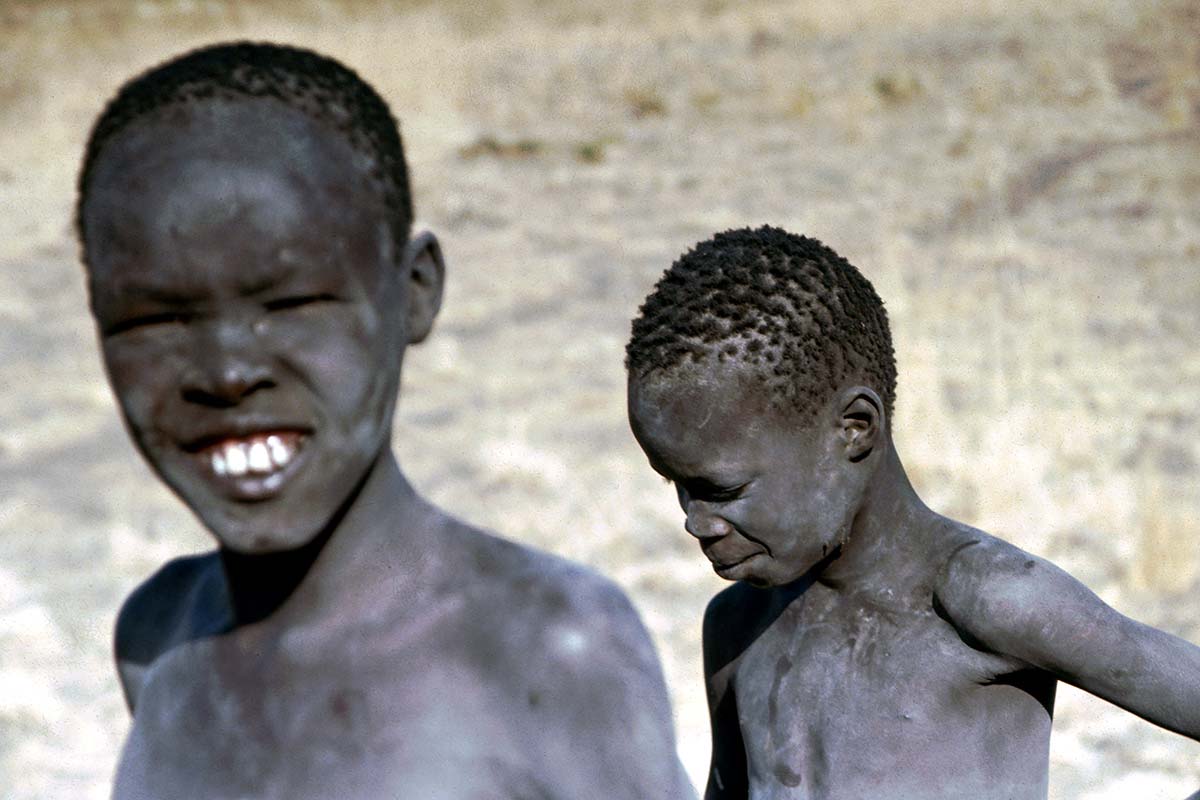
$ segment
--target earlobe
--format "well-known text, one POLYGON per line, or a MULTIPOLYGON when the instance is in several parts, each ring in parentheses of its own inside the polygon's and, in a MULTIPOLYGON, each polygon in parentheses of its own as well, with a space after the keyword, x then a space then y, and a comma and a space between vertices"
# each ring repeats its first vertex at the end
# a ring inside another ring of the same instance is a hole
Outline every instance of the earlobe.
POLYGON ((429 231, 424 231, 410 238, 406 246, 402 263, 408 282, 407 302, 408 340, 411 345, 424 340, 429 333, 440 307, 443 293, 445 269, 440 245, 435 235, 429 231))
POLYGON ((868 387, 858 386, 843 392, 840 416, 840 428, 847 458, 852 462, 859 462, 870 456, 879 442, 879 438, 883 425, 883 406, 878 394, 868 387))

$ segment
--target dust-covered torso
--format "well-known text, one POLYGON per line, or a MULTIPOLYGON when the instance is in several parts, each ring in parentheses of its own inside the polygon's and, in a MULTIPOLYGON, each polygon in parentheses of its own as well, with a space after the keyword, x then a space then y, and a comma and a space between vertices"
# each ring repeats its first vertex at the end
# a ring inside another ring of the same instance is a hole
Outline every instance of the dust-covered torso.
POLYGON ((625 709, 620 680, 596 680, 590 671, 613 647, 599 641, 624 620, 593 598, 614 592, 589 572, 493 539, 456 575, 460 582, 413 597, 382 588, 377 596, 316 623, 288 618, 286 611, 255 625, 174 646, 154 662, 138 696, 133 728, 119 765, 114 795, 117 800, 234 800, 315 800, 417 797, 432 800, 522 800, 589 796, 579 782, 588 774, 589 752, 571 753, 577 743, 622 733, 596 729, 598 718, 572 717, 580 706, 625 709))
POLYGON ((521 735, 536 713, 536 678, 526 686, 497 684, 495 666, 484 662, 484 653, 450 648, 435 630, 397 641, 387 636, 293 644, 225 637, 190 643, 172 651, 160 663, 143 694, 119 775, 116 796, 134 798, 392 798, 400 796, 473 799, 546 796, 537 790, 536 770, 521 735))
POLYGON ((731 680, 747 761, 750 798, 892 798, 896 800, 969 797, 973 800, 1029 800, 1046 797, 1049 738, 1054 685, 1052 677, 972 646, 936 610, 932 595, 926 604, 880 602, 876 599, 838 595, 818 584, 788 604, 741 656, 731 680))

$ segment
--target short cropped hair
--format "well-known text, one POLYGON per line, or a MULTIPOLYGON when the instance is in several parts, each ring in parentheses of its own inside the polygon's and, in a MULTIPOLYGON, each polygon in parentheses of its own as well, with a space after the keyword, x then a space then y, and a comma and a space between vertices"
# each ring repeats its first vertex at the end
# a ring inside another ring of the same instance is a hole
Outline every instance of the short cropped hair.
POLYGON ((631 377, 639 379, 713 356, 720 361, 739 360, 764 382, 774 407, 791 408, 809 419, 847 379, 863 379, 879 393, 890 418, 894 403, 896 379, 895 359, 886 312, 872 285, 854 266, 819 241, 769 226, 725 231, 685 252, 663 275, 640 308, 626 351, 626 366, 631 377))
POLYGON ((86 262, 87 244, 82 218, 96 163, 107 142, 132 123, 170 107, 216 99, 272 98, 340 132, 369 166, 366 174, 379 190, 392 219, 392 231, 398 247, 405 245, 410 234, 413 214, 407 167, 398 125, 383 98, 353 70, 335 60, 305 49, 267 43, 237 42, 209 46, 183 54, 128 81, 108 103, 91 131, 78 181, 75 224, 86 262))

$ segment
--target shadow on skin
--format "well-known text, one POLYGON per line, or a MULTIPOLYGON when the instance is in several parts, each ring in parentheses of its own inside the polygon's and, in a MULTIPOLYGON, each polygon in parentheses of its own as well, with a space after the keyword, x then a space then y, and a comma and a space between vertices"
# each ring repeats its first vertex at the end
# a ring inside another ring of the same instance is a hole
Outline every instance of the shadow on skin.
MULTIPOLYGON (((805 594, 828 564, 837 559, 841 552, 840 545, 802 576, 791 583, 769 589, 758 588, 746 582, 735 583, 712 599, 713 604, 728 604, 744 610, 756 623, 750 627, 721 624, 712 630, 713 637, 705 641, 711 645, 705 655, 715 673, 735 663, 752 644, 795 602, 802 602, 805 594)), ((728 616, 714 615, 718 619, 727 620, 728 616)))

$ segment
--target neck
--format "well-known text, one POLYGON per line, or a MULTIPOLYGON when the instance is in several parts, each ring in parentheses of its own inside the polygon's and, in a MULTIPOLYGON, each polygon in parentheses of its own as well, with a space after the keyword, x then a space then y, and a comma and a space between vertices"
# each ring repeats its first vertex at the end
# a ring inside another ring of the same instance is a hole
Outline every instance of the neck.
POLYGON ((889 435, 881 462, 870 480, 861 506, 852 523, 850 533, 836 555, 821 572, 818 581, 836 592, 874 597, 885 604, 898 602, 923 582, 928 557, 930 525, 939 517, 920 500, 908 478, 889 435))
POLYGON ((311 541, 296 549, 268 554, 245 554, 221 548, 220 556, 226 578, 235 627, 251 624, 271 615, 287 602, 304 598, 312 602, 328 595, 327 586, 332 583, 353 580, 352 574, 377 555, 380 545, 405 531, 403 517, 421 503, 401 472, 389 445, 385 448, 361 481, 329 522, 311 541))

